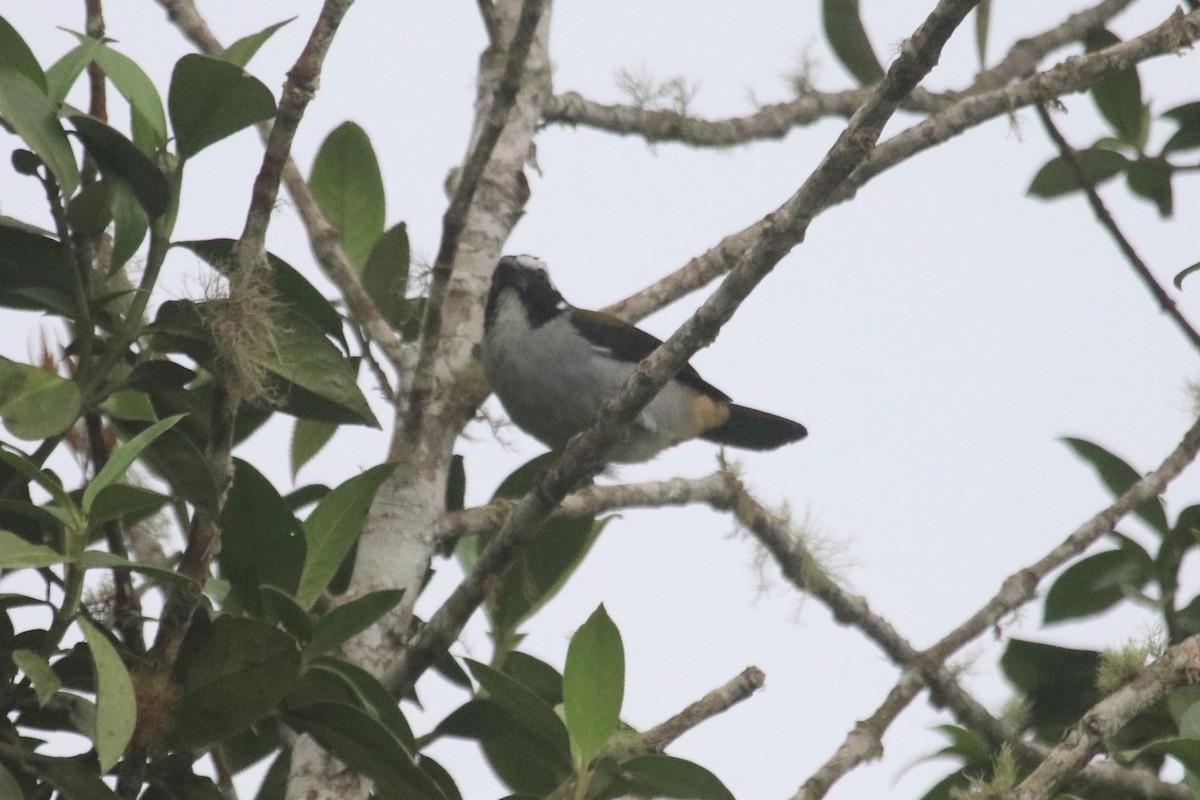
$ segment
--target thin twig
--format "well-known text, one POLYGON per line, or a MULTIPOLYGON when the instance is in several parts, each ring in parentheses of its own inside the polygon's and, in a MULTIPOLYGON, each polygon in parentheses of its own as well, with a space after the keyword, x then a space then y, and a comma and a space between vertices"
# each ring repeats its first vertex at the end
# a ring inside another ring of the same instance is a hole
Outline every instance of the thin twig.
POLYGON ((727 711, 733 706, 750 697, 753 693, 762 688, 765 682, 765 675, 759 668, 751 666, 730 681, 714 690, 667 720, 641 734, 641 744, 649 752, 660 752, 685 733, 709 719, 727 711))
POLYGON ((417 636, 386 677, 393 688, 408 689, 440 653, 450 646, 484 597, 488 584, 507 567, 567 493, 604 466, 604 456, 622 430, 699 348, 710 341, 767 273, 802 239, 814 214, 826 204, 845 178, 870 152, 883 128, 907 93, 932 69, 946 40, 974 5, 976 0, 942 0, 909 40, 868 102, 860 109, 817 168, 794 195, 770 217, 762 237, 752 245, 719 288, 680 329, 642 363, 618 393, 603 406, 590 428, 572 439, 562 456, 537 480, 534 489, 518 503, 465 578, 417 636))
POLYGON ((412 445, 419 439, 425 411, 434 386, 434 373, 438 360, 438 348, 442 325, 442 310, 446 301, 459 245, 476 192, 520 90, 526 62, 544 9, 544 0, 524 0, 514 34, 508 45, 504 72, 494 91, 484 124, 476 136, 474 145, 459 174, 450 204, 444 214, 442 236, 430 277, 430 285, 421 327, 419 351, 402 432, 403 440, 412 445))
POLYGON ((1045 105, 1038 103, 1036 109, 1043 126, 1078 181, 1098 222, 1110 234, 1127 261, 1159 305, 1160 309, 1170 317, 1194 348, 1200 351, 1200 335, 1182 314, 1174 301, 1156 279, 1151 271, 1122 232, 1097 192, 1095 183, 1084 169, 1076 152, 1055 125, 1045 105))
POLYGON ((361 327, 357 325, 350 325, 354 336, 360 347, 362 359, 367 363, 374 376, 381 395, 390 403, 395 400, 395 393, 388 376, 370 349, 370 343, 361 327))

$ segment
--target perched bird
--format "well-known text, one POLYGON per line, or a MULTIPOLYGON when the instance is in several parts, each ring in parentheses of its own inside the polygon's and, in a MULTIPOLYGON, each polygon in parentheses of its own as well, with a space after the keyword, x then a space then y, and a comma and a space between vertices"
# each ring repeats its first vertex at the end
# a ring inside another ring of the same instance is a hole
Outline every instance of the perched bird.
MULTIPOLYGON (((554 287, 544 264, 529 255, 501 257, 494 271, 486 306, 482 358, 486 376, 515 425, 556 451, 562 451, 570 437, 584 429, 602 404, 617 392, 642 360, 662 343, 656 337, 612 316, 571 306, 554 287)), ((803 438, 807 432, 801 424, 769 413, 733 404, 728 396, 701 378, 690 364, 685 366, 640 413, 626 434, 608 454, 611 461, 629 463, 647 461, 663 449, 696 437, 720 444, 755 450, 770 450, 803 438)))

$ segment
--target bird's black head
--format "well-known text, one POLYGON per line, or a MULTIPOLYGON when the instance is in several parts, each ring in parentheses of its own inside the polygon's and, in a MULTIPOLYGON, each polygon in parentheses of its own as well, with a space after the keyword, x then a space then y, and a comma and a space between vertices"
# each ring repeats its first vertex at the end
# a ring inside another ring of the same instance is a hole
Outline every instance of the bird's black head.
POLYGON ((522 304, 531 327, 538 327, 567 309, 568 305, 550 280, 544 263, 529 255, 503 256, 498 262, 493 274, 485 311, 485 325, 490 326, 494 320, 502 293, 509 289, 515 290, 522 304))

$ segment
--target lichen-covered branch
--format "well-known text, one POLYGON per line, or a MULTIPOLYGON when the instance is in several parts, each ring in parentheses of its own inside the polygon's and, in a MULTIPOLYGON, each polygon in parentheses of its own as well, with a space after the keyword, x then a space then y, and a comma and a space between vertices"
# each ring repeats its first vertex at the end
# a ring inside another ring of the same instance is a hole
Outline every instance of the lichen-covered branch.
POLYGON ((1042 800, 1056 795, 1072 776, 1080 771, 1098 754, 1105 750, 1108 739, 1138 714, 1150 707, 1175 688, 1200 682, 1200 634, 1191 637, 1172 647, 1133 680, 1091 708, 1066 735, 1063 740, 1033 772, 1005 797, 1014 800, 1042 800))
POLYGON ((641 745, 649 752, 660 752, 685 733, 702 723, 728 710, 762 688, 765 682, 765 673, 753 666, 747 668, 732 680, 712 691, 677 714, 641 734, 641 745))
MULTIPOLYGON (((551 97, 544 109, 544 123, 582 126, 622 135, 637 135, 652 143, 677 142, 694 147, 731 147, 754 141, 780 139, 797 127, 809 125, 828 117, 850 117, 869 95, 869 90, 858 88, 826 93, 806 87, 795 100, 762 106, 753 114, 719 120, 709 120, 688 116, 673 110, 594 102, 573 91, 551 97)), ((1001 88, 1012 81, 1033 75, 1040 61, 1052 52, 1078 41, 1089 31, 1111 19, 1131 4, 1134 0, 1104 0, 1093 7, 1072 15, 1059 25, 1040 34, 1016 42, 1000 62, 978 75, 971 85, 960 91, 936 93, 916 89, 904 102, 903 109, 919 113, 933 113, 943 110, 965 96, 1001 88)))
MULTIPOLYGON (((702 478, 679 478, 645 483, 602 486, 589 486, 567 496, 552 516, 566 518, 592 517, 612 510, 636 508, 657 508, 702 503, 719 508, 728 506, 729 487, 723 472, 717 472, 702 478)), ((511 501, 501 500, 486 505, 446 514, 436 524, 434 535, 439 543, 448 543, 465 536, 493 532, 498 528, 513 505, 511 501)))

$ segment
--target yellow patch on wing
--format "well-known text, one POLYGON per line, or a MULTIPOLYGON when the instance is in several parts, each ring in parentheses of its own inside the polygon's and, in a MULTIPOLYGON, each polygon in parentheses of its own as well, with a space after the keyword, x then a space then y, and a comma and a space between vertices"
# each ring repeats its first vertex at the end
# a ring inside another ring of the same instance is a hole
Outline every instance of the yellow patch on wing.
POLYGON ((694 428, 689 433, 689 438, 695 437, 720 426, 726 422, 730 413, 728 402, 718 401, 706 395, 697 392, 692 400, 691 417, 694 428))

